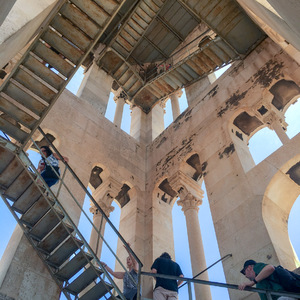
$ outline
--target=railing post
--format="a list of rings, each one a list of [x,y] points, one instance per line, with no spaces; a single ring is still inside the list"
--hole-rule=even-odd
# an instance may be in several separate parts
[[[66,165],[62,176],[60,179],[60,181],[56,196],[56,198],[58,198],[62,185],[62,183],[64,179],[67,169]]]
[[[192,300],[192,295],[191,282],[186,283],[188,284],[188,290],[189,300]]]
[[[272,300],[272,297],[270,292],[268,291],[266,291],[266,294],[267,300]]]

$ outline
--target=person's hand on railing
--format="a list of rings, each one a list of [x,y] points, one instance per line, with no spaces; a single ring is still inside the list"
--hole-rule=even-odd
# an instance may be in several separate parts
[[[62,156],[63,157],[63,161],[67,163],[69,162],[69,161],[68,157]],[[53,153],[53,155],[56,159],[61,160],[59,155],[58,155],[55,153]]]
[[[243,290],[247,287],[251,287],[256,284],[252,281],[251,281],[238,285],[238,289],[241,290]]]

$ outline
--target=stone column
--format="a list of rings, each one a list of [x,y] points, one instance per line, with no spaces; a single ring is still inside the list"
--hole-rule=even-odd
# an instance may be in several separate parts
[[[151,141],[153,141],[158,135],[162,133],[165,128],[164,125],[165,104],[164,102],[160,102],[153,107],[151,111],[147,116],[149,119],[151,116]]]
[[[174,190],[178,192],[180,199],[177,203],[181,206],[186,218],[186,222],[188,235],[190,253],[193,276],[194,276],[207,268],[206,263],[200,227],[198,216],[199,206],[202,204],[203,192],[197,182],[192,179],[180,171],[179,171],[169,179],[169,183]],[[211,300],[211,294],[210,287],[206,285],[194,284],[195,294],[197,300]],[[207,271],[196,278],[204,280],[209,280]]]
[[[101,235],[103,238],[106,222],[106,221],[102,215],[99,211],[95,206],[94,206],[90,208],[90,212],[93,213],[93,223],[97,230],[93,227],[92,230],[89,243],[91,247],[97,256],[99,258],[100,258],[102,249],[103,239],[98,235],[99,231]],[[102,202],[98,204],[104,212],[107,217],[109,217],[111,212],[114,210],[114,206],[107,205],[103,202]]]
[[[179,97],[181,97],[182,93],[182,91],[178,91],[180,92],[177,92],[171,95],[170,97],[172,109],[173,120],[175,120],[180,114],[179,100],[178,102]]]
[[[108,177],[93,193],[93,197],[99,205],[108,218],[114,207],[110,205],[114,199],[118,194],[121,190],[122,184],[110,177]],[[93,226],[89,243],[91,247],[96,254],[98,258],[100,258],[102,249],[103,239],[105,229],[106,221],[94,204],[91,204],[90,210],[93,214],[93,224],[95,225],[96,229]],[[98,236],[100,232],[101,236]]]
[[[114,119],[113,123],[119,127],[119,128],[121,127],[123,111],[124,106],[125,102],[124,99],[120,98],[119,98],[115,96],[114,99],[114,100],[116,103],[116,108],[115,112]]]
[[[119,88],[116,92],[114,98],[113,98],[116,103],[116,107],[114,119],[113,123],[119,127],[119,128],[121,127],[123,112],[125,102],[127,98],[127,96],[125,92],[124,92],[122,88]]]
[[[278,116],[275,112],[271,113],[266,117],[264,118],[264,122],[267,124],[270,129],[274,130],[282,143],[283,144],[287,143],[290,140],[286,133],[285,129],[283,128],[287,128],[287,123],[283,121],[284,119],[284,115],[282,116]]]
[[[130,107],[131,111],[131,120],[130,131],[130,135],[138,141],[145,144],[149,143],[153,140],[149,139],[149,134],[147,134],[147,130],[148,131],[150,126],[149,126],[147,121],[148,119],[146,115],[139,107],[133,105]]]
[[[77,94],[78,97],[88,102],[93,106],[95,110],[99,112],[100,114],[105,115],[113,81],[112,77],[111,77],[106,73],[98,67],[95,61],[85,74],[78,91]]]

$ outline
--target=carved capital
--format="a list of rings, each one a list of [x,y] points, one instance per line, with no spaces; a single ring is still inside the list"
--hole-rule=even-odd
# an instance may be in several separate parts
[[[111,202],[108,204],[111,204],[112,200],[117,196],[120,191],[122,187],[122,184],[113,178],[109,176],[110,177],[105,178],[102,184],[93,192],[93,196],[95,200],[99,203],[100,202]]]
[[[277,126],[278,125],[280,125],[285,131],[288,125],[285,121],[285,118],[283,114],[282,116],[274,112],[273,112],[269,114],[263,119],[264,123],[266,123],[269,128],[274,130]]]
[[[202,199],[200,199],[194,196],[190,193],[187,193],[184,198],[181,198],[180,196],[180,200],[178,200],[177,204],[180,206],[182,206],[182,211],[185,212],[190,209],[194,209],[198,214],[199,208],[199,207],[202,203]]]
[[[98,203],[101,208],[107,217],[109,217],[111,212],[114,211],[114,207],[110,205],[106,205],[108,204],[101,202],[99,203]],[[93,213],[94,217],[96,215],[101,215],[98,209],[94,206],[93,206],[89,209],[91,213]]]
[[[121,103],[125,104],[125,100],[127,99],[127,95],[126,94],[122,88],[119,88],[115,93],[113,100],[116,102],[119,101],[121,101]]]
[[[190,177],[185,174],[181,171],[178,171],[168,179],[168,181],[173,190],[178,193],[178,195],[181,199],[185,198],[187,194],[191,194],[192,195],[196,198],[201,199],[203,198],[203,191],[197,182]]]

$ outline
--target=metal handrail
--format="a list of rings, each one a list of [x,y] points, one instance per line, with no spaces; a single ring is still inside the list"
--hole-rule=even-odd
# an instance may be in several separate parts
[[[222,261],[228,257],[232,257],[232,254],[228,254],[224,256],[215,262],[205,269],[194,276],[193,275],[193,279],[195,279],[202,274],[218,263]],[[186,285],[187,283],[186,281],[184,284],[180,285],[179,289]]]
[[[142,263],[134,252],[129,246],[123,237],[115,227],[96,201],[87,189],[83,184],[76,174],[69,165],[65,162],[63,157],[56,148],[51,142],[43,131],[39,126],[38,129],[43,136],[47,142],[59,157],[65,166],[71,174],[85,193],[101,214],[102,216],[110,226],[121,241],[129,251],[137,262],[139,266],[138,279],[139,277],[137,289],[140,290],[140,277],[141,269],[143,265]],[[61,182],[67,190],[91,224],[110,251],[126,272],[128,272],[129,276],[133,279],[131,275],[123,264],[113,251],[102,235],[89,218],[76,199],[63,181]],[[39,149],[38,145],[33,141],[38,149]],[[100,263],[100,267],[104,269],[102,266]],[[138,292],[138,300],[140,296]],[[106,269],[104,272],[107,273]],[[62,179],[59,177],[60,181]],[[54,170],[53,168],[54,172],[57,172]]]
[[[156,277],[174,280],[179,281],[186,281],[189,285],[192,283],[200,284],[219,287],[230,289],[239,290],[238,285],[234,284],[222,283],[216,282],[197,279],[185,277],[181,277],[154,273],[145,272],[141,272],[141,275],[146,276],[148,276],[156,278]],[[243,291],[260,293],[261,294],[265,294],[268,298],[268,300],[272,300],[271,294],[272,295],[281,296],[294,297],[299,298],[300,294],[300,293],[294,293],[282,291],[277,291],[265,289],[249,287],[246,287]],[[190,300],[192,299],[190,293]]]

